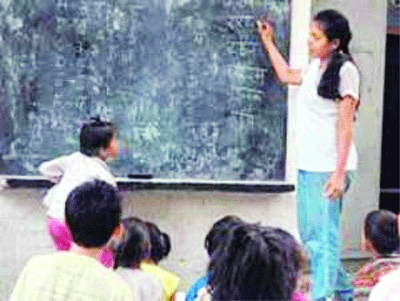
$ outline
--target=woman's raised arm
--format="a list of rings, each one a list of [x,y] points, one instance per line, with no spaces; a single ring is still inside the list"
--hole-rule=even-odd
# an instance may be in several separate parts
[[[267,22],[257,21],[257,25],[260,38],[269,57],[271,61],[273,67],[280,81],[285,84],[300,85],[302,80],[301,75],[301,70],[297,69],[291,69],[286,61],[275,45],[273,39],[273,26]]]

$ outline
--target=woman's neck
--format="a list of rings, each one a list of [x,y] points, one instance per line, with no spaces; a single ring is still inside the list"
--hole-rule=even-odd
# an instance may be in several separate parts
[[[323,58],[320,58],[320,69],[321,71],[325,71],[327,68],[332,56],[332,55],[333,54],[329,55]]]

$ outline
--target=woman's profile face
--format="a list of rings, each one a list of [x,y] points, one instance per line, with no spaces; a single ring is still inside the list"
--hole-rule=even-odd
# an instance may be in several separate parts
[[[310,36],[308,40],[309,54],[314,58],[326,59],[336,50],[339,45],[337,40],[329,41],[324,31],[323,27],[319,21],[314,20],[311,25],[310,32]]]

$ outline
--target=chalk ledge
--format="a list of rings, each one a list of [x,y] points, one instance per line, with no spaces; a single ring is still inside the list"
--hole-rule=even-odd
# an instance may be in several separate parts
[[[224,181],[208,180],[186,179],[163,179],[159,178],[145,179],[139,179],[121,178],[116,178],[119,190],[150,190],[154,189],[165,190],[185,190],[208,191],[250,192],[255,193],[259,192],[278,193],[292,192],[296,189],[294,184],[281,181]],[[55,185],[44,177],[38,176],[27,176],[5,175],[0,175],[0,181],[2,189],[9,188],[49,188]]]

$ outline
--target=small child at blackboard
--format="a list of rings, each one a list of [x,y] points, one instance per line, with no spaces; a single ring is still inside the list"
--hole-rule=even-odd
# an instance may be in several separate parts
[[[91,181],[95,179],[102,180],[111,185],[117,187],[114,177],[108,169],[106,161],[108,157],[117,157],[118,149],[117,131],[111,122],[102,121],[98,116],[82,126],[80,133],[80,151],[45,162],[40,165],[39,171],[50,180],[56,184],[46,195],[43,202],[48,208],[47,214],[48,218],[47,223],[47,229],[58,251],[71,249],[72,237],[68,228],[65,223],[65,205],[68,194],[75,188],[87,181]],[[111,251],[106,248],[101,254],[99,259],[106,267],[112,267],[114,259]]]

